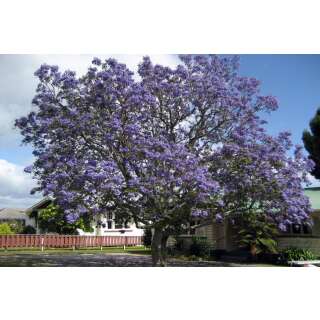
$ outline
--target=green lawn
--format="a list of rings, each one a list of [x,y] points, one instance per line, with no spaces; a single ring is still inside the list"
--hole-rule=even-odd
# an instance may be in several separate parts
[[[4,249],[0,249],[0,255],[28,254],[32,253],[33,254],[89,254],[89,253],[93,254],[97,254],[102,253],[100,254],[116,253],[137,254],[150,255],[151,253],[150,248],[141,247],[140,245],[136,247],[126,247],[125,251],[122,247],[103,247],[101,251],[99,247],[87,248],[81,248],[73,250],[72,248],[48,248],[43,251],[38,248],[10,248],[6,250]]]

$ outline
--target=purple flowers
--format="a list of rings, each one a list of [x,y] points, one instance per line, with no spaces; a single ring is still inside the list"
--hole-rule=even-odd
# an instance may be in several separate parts
[[[31,166],[28,166],[24,168],[24,172],[29,173],[31,173],[33,169],[33,165],[29,165]]]
[[[275,97],[259,95],[259,81],[253,78],[243,78],[238,73],[238,59],[207,55],[181,56],[181,64],[175,69],[153,64],[146,56],[139,66],[140,81],[134,80],[132,71],[112,58],[103,62],[95,57],[86,75],[78,79],[73,71],[60,72],[57,66],[42,65],[35,73],[39,80],[36,96],[32,102],[38,109],[15,123],[24,138],[22,142],[34,145],[36,161],[24,170],[29,173],[33,172],[39,183],[39,190],[54,197],[72,221],[83,214],[95,215],[111,209],[122,217],[131,218],[148,225],[160,227],[169,232],[178,232],[176,227],[186,225],[192,216],[211,217],[219,222],[253,210],[265,213],[283,229],[285,220],[293,223],[307,221],[310,210],[309,202],[303,195],[301,184],[306,180],[307,172],[312,165],[297,147],[293,158],[286,155],[292,145],[287,132],[275,137],[268,136],[263,127],[262,113],[275,110],[278,106]]]

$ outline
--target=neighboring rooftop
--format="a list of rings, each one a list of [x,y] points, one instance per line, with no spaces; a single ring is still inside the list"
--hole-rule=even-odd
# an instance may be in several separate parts
[[[4,209],[0,209],[0,220],[3,219],[25,219],[27,216],[25,209],[13,208],[2,208]]]

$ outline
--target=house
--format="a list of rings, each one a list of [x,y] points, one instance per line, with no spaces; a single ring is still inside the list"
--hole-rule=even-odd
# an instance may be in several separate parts
[[[142,236],[144,231],[142,228],[138,228],[134,222],[128,222],[124,223],[117,220],[115,214],[110,212],[105,213],[107,214],[101,214],[94,217],[91,223],[91,226],[93,230],[92,232],[85,232],[80,229],[77,230],[80,235],[86,235],[117,236],[121,235],[138,236]],[[38,234],[43,232],[38,228],[37,219],[39,215],[41,210],[45,208],[53,202],[52,198],[46,197],[31,207],[26,210],[27,214],[35,219],[35,225]]]
[[[278,248],[281,250],[289,247],[293,247],[309,249],[316,254],[320,255],[320,187],[315,188],[306,188],[305,193],[309,198],[311,203],[312,209],[311,217],[313,224],[311,228],[306,225],[291,225],[289,229],[285,232],[282,232],[277,238]],[[196,236],[205,236],[209,242],[213,245],[215,249],[230,251],[238,249],[235,239],[236,231],[234,227],[230,222],[218,223],[206,220],[208,221],[198,221],[196,225],[191,229],[193,234]]]
[[[29,225],[35,227],[35,219],[31,217],[27,214],[26,209],[6,208],[2,208],[4,209],[0,209],[0,223],[7,223],[11,225],[15,224],[16,225],[20,227],[23,227]]]

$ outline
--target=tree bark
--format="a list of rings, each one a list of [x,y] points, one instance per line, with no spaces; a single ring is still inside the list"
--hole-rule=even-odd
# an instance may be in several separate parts
[[[162,247],[164,236],[163,230],[162,230],[159,228],[155,228],[154,231],[152,239],[151,249],[152,259],[153,266],[164,266],[163,263],[165,259],[164,258],[162,255],[163,253]]]

